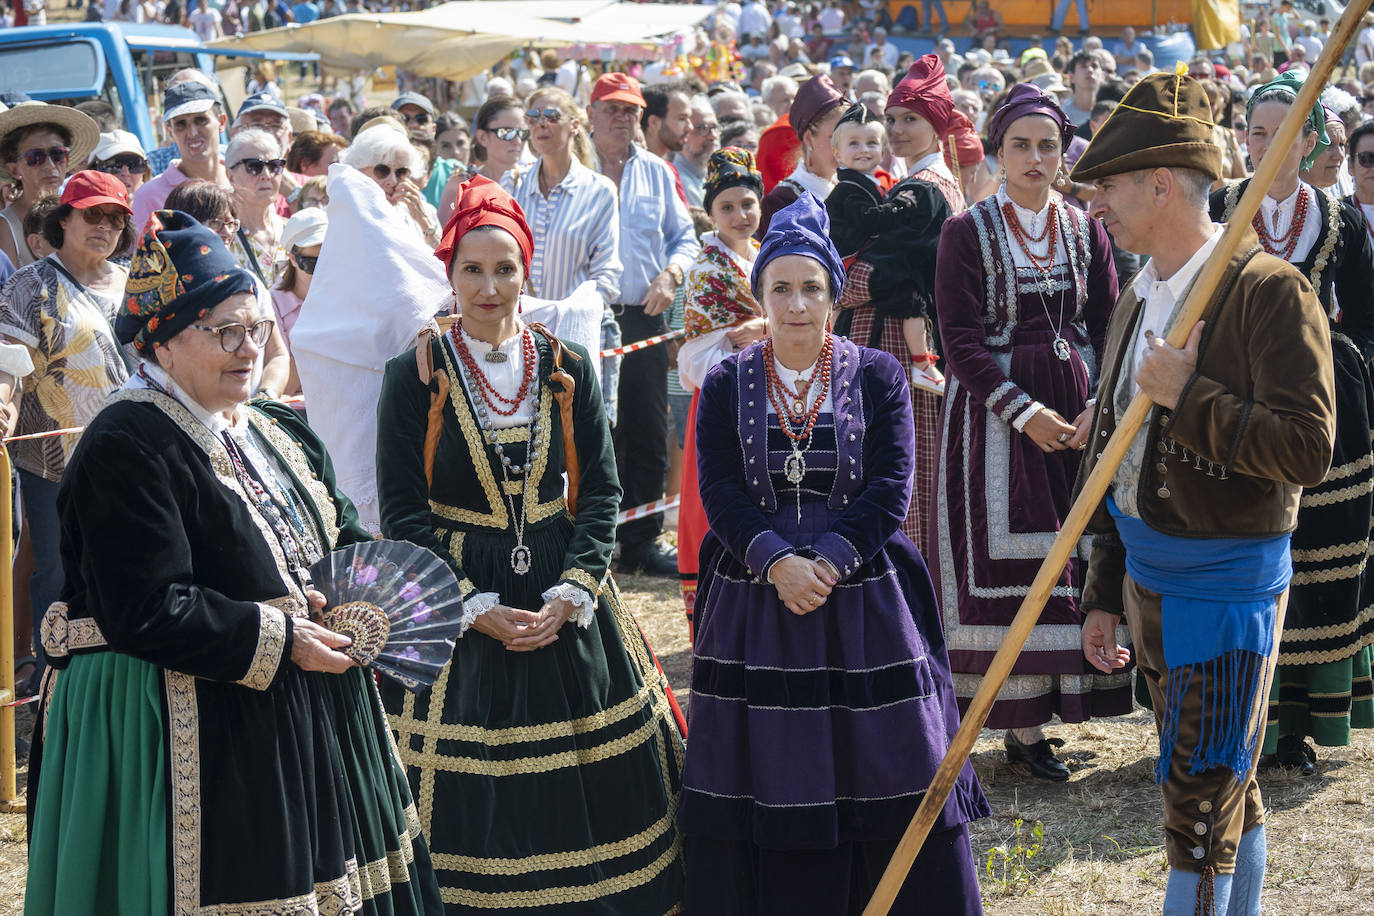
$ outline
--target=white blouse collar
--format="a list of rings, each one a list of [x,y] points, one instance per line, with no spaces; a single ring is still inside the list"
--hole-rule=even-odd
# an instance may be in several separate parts
[[[227,419],[222,412],[212,412],[201,405],[184,390],[179,387],[165,370],[153,361],[144,359],[140,367],[140,371],[132,374],[124,386],[128,389],[159,387],[178,401],[203,425],[216,437],[227,431],[241,432],[247,427],[247,419],[244,410],[239,409],[234,412],[234,421]],[[148,384],[149,379],[154,385]]]

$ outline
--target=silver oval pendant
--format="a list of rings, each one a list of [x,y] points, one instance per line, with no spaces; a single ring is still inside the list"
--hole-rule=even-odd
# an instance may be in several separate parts
[[[784,473],[787,480],[794,485],[801,483],[804,477],[806,468],[803,453],[795,451],[784,460]]]
[[[530,571],[531,565],[531,552],[527,546],[520,544],[513,548],[510,555],[511,566],[514,572],[518,575],[525,575]]]
[[[1053,343],[1053,351],[1060,361],[1069,361],[1071,357],[1071,349],[1069,344],[1064,338],[1057,336]]]
[[[506,362],[508,358],[505,352],[498,350],[493,350],[486,353],[483,358],[487,363],[502,363]]]

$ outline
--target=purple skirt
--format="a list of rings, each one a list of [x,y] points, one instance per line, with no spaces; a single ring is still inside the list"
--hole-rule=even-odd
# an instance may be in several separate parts
[[[958,714],[931,582],[920,554],[903,534],[896,533],[871,561],[834,589],[824,606],[802,617],[786,609],[773,586],[754,580],[744,565],[709,532],[702,544],[690,729],[679,823],[684,834],[748,841],[767,849],[832,849],[842,844],[901,836],[958,727]],[[775,530],[795,546],[806,547],[827,530],[835,514],[818,495],[803,499],[800,525],[794,499],[780,494]],[[946,830],[990,813],[971,766],[966,765],[934,829]]]

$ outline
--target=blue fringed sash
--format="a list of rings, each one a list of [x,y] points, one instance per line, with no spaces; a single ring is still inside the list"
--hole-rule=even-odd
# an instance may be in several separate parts
[[[1156,780],[1162,783],[1168,776],[1178,735],[1182,700],[1197,678],[1199,689],[1212,682],[1212,703],[1204,708],[1198,745],[1189,759],[1189,772],[1194,774],[1223,765],[1240,776],[1248,772],[1264,718],[1250,722],[1257,696],[1268,694],[1267,661],[1275,648],[1275,598],[1287,588],[1292,572],[1288,535],[1256,539],[1202,539],[1180,538],[1156,532],[1141,520],[1123,515],[1110,495],[1107,503],[1127,552],[1126,569],[1136,582],[1161,595],[1163,648],[1166,667],[1164,718]]]

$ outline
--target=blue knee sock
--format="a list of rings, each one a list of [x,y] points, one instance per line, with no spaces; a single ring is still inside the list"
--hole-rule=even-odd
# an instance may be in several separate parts
[[[1197,912],[1199,886],[1202,879],[1202,874],[1176,869],[1170,869],[1163,909],[1163,916],[1194,916]],[[1215,875],[1214,880],[1214,895],[1215,909],[1203,916],[1231,916],[1228,911],[1233,875]]]
[[[1238,846],[1235,873],[1228,907],[1225,911],[1226,916],[1259,916],[1262,887],[1266,868],[1267,846],[1265,827],[1261,824],[1243,835]]]

